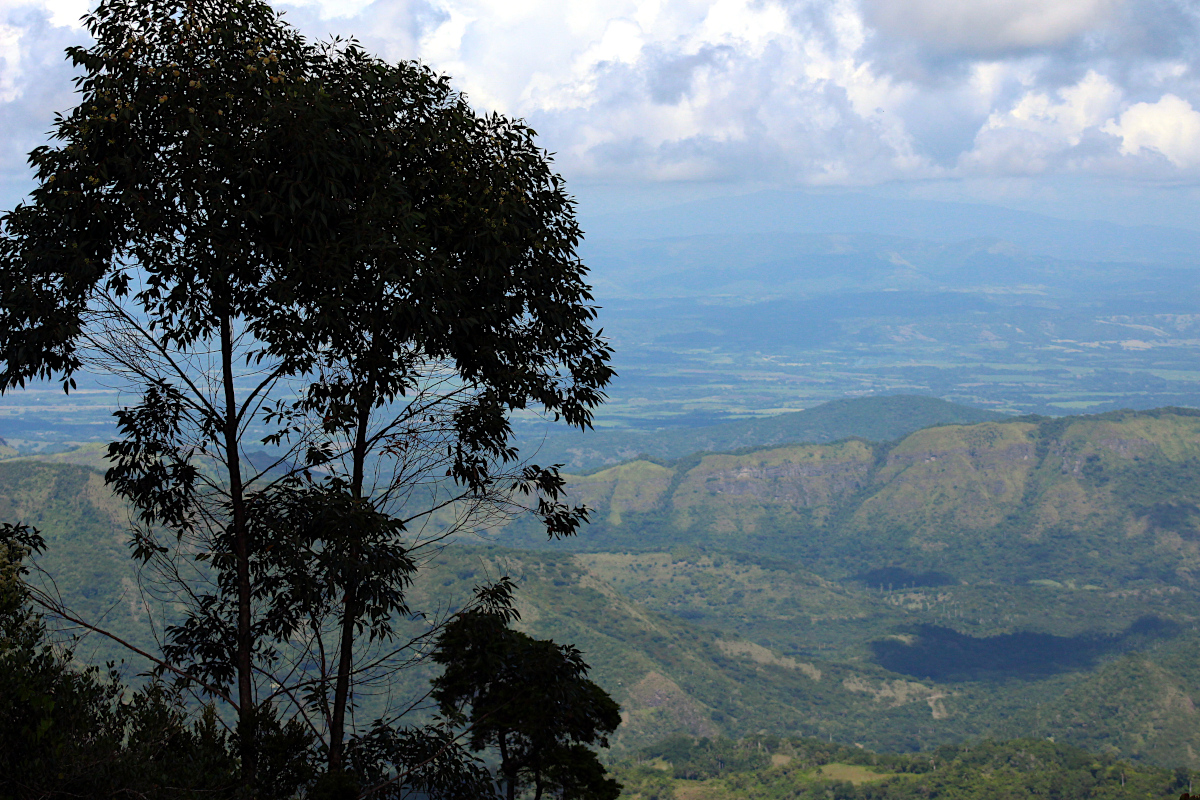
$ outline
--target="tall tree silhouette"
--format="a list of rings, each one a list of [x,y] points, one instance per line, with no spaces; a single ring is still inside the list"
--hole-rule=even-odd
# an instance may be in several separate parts
[[[447,625],[440,635],[433,658],[446,669],[434,682],[434,696],[443,714],[467,727],[472,750],[494,750],[505,798],[512,800],[525,788],[532,788],[537,800],[547,792],[563,800],[615,800],[620,794],[620,784],[607,777],[590,745],[608,746],[608,737],[620,723],[619,705],[599,686],[587,678],[587,668],[578,649],[531,637],[508,626],[515,614],[480,608],[463,614]]]
[[[85,21],[96,43],[67,51],[80,72],[77,107],[55,120],[54,142],[30,154],[38,183],[27,202],[4,216],[0,260],[0,387],[10,390],[36,378],[60,380],[68,392],[82,368],[116,375],[140,401],[117,412],[121,439],[111,445],[108,483],[138,509],[134,554],[157,571],[159,588],[187,609],[184,621],[168,629],[160,665],[219,688],[237,714],[243,776],[254,784],[260,720],[281,702],[324,744],[331,773],[341,771],[354,684],[383,677],[430,639],[399,639],[395,622],[411,611],[404,600],[420,548],[503,515],[532,510],[554,536],[573,534],[587,512],[564,505],[558,469],[524,463],[511,443],[510,412],[531,407],[586,428],[612,372],[576,247],[581,237],[571,201],[528,127],[500,115],[477,115],[445,78],[415,63],[386,64],[348,42],[313,46],[257,0],[105,0]]]

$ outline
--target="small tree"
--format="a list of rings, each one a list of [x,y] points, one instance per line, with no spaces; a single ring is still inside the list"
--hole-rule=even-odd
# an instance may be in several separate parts
[[[187,609],[181,623],[167,628],[160,669],[183,675],[237,713],[243,782],[253,788],[265,721],[282,712],[321,742],[332,774],[343,770],[353,689],[409,663],[434,632],[399,640],[395,623],[409,614],[405,591],[422,548],[532,506],[552,536],[571,535],[586,515],[559,502],[563,484],[555,468],[524,464],[511,444],[510,412],[533,406],[585,428],[612,372],[575,248],[580,237],[571,202],[528,128],[497,115],[480,116],[437,74],[414,63],[384,64],[351,45],[312,46],[259,0],[105,0],[86,21],[96,44],[67,51],[81,72],[79,105],[56,122],[55,143],[30,154],[38,182],[30,201],[5,216],[0,256],[0,388],[11,389],[32,378],[57,378],[68,391],[84,366],[118,376],[140,401],[117,412],[121,440],[111,445],[108,483],[137,509],[133,552],[152,570],[162,598]]]
[[[27,558],[40,552],[44,544],[37,532],[25,525],[0,524],[0,721],[0,797],[38,797],[42,798],[135,796],[149,798],[174,798],[186,793],[222,794],[234,787],[234,761],[229,752],[228,739],[209,707],[195,724],[189,724],[175,691],[155,681],[135,692],[128,691],[111,665],[106,676],[95,666],[80,669],[74,663],[70,642],[52,643],[42,619],[31,608],[32,589],[25,582]],[[281,791],[295,790],[310,776],[311,766],[303,759],[274,765]]]
[[[443,714],[468,728],[470,747],[476,751],[491,749],[499,760],[504,796],[512,800],[525,788],[532,787],[536,800],[546,793],[563,800],[615,800],[620,794],[620,785],[608,777],[589,745],[608,746],[608,737],[620,724],[619,707],[601,687],[586,678],[587,668],[578,649],[531,637],[508,626],[516,614],[477,609],[460,615],[445,627],[438,639],[434,660],[446,669],[434,682],[433,696]]]

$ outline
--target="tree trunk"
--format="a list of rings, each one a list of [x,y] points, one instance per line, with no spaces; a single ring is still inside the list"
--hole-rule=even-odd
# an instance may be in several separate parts
[[[343,766],[345,714],[348,703],[350,678],[353,662],[354,627],[362,609],[357,593],[357,582],[352,578],[347,581],[344,597],[345,610],[341,631],[333,710],[330,726],[329,763],[330,772],[341,770]],[[350,490],[354,500],[363,500],[363,491],[368,428],[373,402],[374,378],[367,380],[357,404],[355,442],[352,452],[352,472]],[[351,564],[357,565],[360,558],[359,547],[352,542],[349,555]]]
[[[254,696],[252,668],[250,546],[240,467],[237,403],[234,384],[232,320],[229,312],[224,312],[221,319],[221,359],[224,394],[224,422],[225,454],[227,464],[237,578],[237,609],[236,662],[238,684],[240,752],[243,784],[251,786],[255,779],[257,743],[256,728],[257,719]]]
[[[345,713],[348,702],[350,672],[352,667],[353,621],[359,613],[355,599],[355,587],[348,585],[346,589],[346,610],[340,640],[339,660],[337,670],[333,711],[330,728],[329,771],[333,772],[341,770],[343,766]],[[352,547],[351,558],[355,559],[357,555]]]
[[[507,737],[505,733],[501,732],[498,737],[498,743],[501,756],[501,772],[505,777],[506,784],[505,791],[506,800],[515,800],[515,792],[517,783],[515,766],[512,762],[509,755],[507,745]]]

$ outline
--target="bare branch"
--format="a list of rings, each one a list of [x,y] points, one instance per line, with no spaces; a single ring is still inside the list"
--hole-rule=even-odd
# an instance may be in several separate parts
[[[106,637],[157,665],[179,676],[187,681],[194,682],[208,692],[222,699],[236,711],[239,707],[226,692],[199,679],[183,670],[152,655],[112,633],[79,618],[55,602],[47,595],[34,587],[29,587],[30,597],[33,602],[47,611],[68,621]]]

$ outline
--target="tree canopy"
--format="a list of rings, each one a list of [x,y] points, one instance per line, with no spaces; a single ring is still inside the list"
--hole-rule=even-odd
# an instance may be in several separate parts
[[[617,800],[621,786],[607,776],[588,745],[608,746],[608,737],[620,724],[619,706],[597,685],[586,678],[588,669],[578,649],[535,638],[509,627],[506,615],[485,609],[466,612],[447,625],[439,636],[433,658],[446,669],[433,683],[433,696],[443,713],[468,725],[472,750],[492,749],[499,758],[505,796],[511,800],[524,788],[532,788],[537,800],[547,792],[563,800]]]
[[[581,237],[572,201],[528,126],[500,115],[477,113],[444,77],[415,62],[385,63],[350,42],[310,43],[261,0],[106,0],[84,20],[96,43],[67,50],[78,71],[78,105],[56,119],[52,142],[30,153],[37,184],[27,201],[3,216],[0,259],[0,392],[36,379],[58,379],[69,392],[81,370],[114,375],[137,401],[116,412],[121,439],[110,446],[107,482],[137,510],[132,552],[156,573],[162,601],[186,608],[183,619],[167,627],[158,666],[237,712],[242,776],[253,786],[264,728],[282,703],[324,750],[331,774],[345,767],[347,715],[356,687],[424,651],[436,629],[405,640],[395,623],[414,614],[405,596],[422,548],[514,513],[535,512],[551,536],[573,535],[587,511],[564,504],[558,468],[527,463],[512,445],[511,413],[529,408],[586,428],[613,372],[577,247]]]

